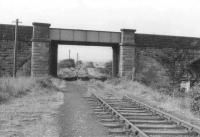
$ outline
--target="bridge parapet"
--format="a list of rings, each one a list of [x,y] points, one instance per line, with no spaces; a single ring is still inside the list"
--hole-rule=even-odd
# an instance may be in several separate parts
[[[82,30],[70,29],[66,29],[50,28],[50,39],[53,40],[57,41],[72,42],[92,43],[96,43],[98,45],[112,44],[116,44],[120,43],[120,32],[116,32],[102,31]]]

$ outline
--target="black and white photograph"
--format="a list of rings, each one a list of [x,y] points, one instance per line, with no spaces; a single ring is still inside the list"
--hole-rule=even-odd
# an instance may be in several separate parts
[[[0,0],[0,137],[200,137],[200,0],[195,0]]]

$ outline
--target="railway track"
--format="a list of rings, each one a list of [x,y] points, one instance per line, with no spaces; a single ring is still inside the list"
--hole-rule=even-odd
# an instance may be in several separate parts
[[[146,104],[137,100],[137,99],[125,96],[121,99],[114,98],[110,97],[106,98],[102,98],[93,94],[91,97],[87,97],[87,100],[93,110],[94,113],[101,123],[104,126],[108,128],[110,134],[114,136],[121,136],[144,137],[200,137],[200,127],[195,126],[169,114],[161,111]]]

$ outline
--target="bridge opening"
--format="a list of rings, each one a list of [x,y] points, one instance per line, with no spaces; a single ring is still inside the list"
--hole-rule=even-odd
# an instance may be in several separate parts
[[[117,46],[111,46],[109,45],[107,46],[83,44],[69,44],[57,42],[51,42],[50,51],[50,57],[49,61],[50,67],[50,75],[57,76],[61,78],[63,78],[67,80],[75,80],[77,79],[88,80],[92,78],[101,80],[105,80],[110,77],[115,77],[118,75],[119,61],[119,47]]]

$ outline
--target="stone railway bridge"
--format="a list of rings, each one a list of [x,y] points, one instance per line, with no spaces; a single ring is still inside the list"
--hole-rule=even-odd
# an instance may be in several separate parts
[[[121,77],[124,76],[148,83],[155,82],[153,83],[171,81],[178,83],[183,79],[197,80],[200,75],[200,38],[188,37],[142,34],[138,34],[135,30],[125,29],[121,29],[121,32],[96,31],[88,30],[66,29],[50,28],[50,24],[42,23],[33,23],[33,26],[20,26],[19,29],[17,53],[17,63],[18,75],[30,75],[34,77],[51,75],[56,76],[57,74],[57,54],[58,44],[73,45],[100,46],[108,46],[113,48],[113,77],[117,76]],[[7,76],[12,75],[13,57],[14,31],[14,25],[0,24],[0,76]]]

